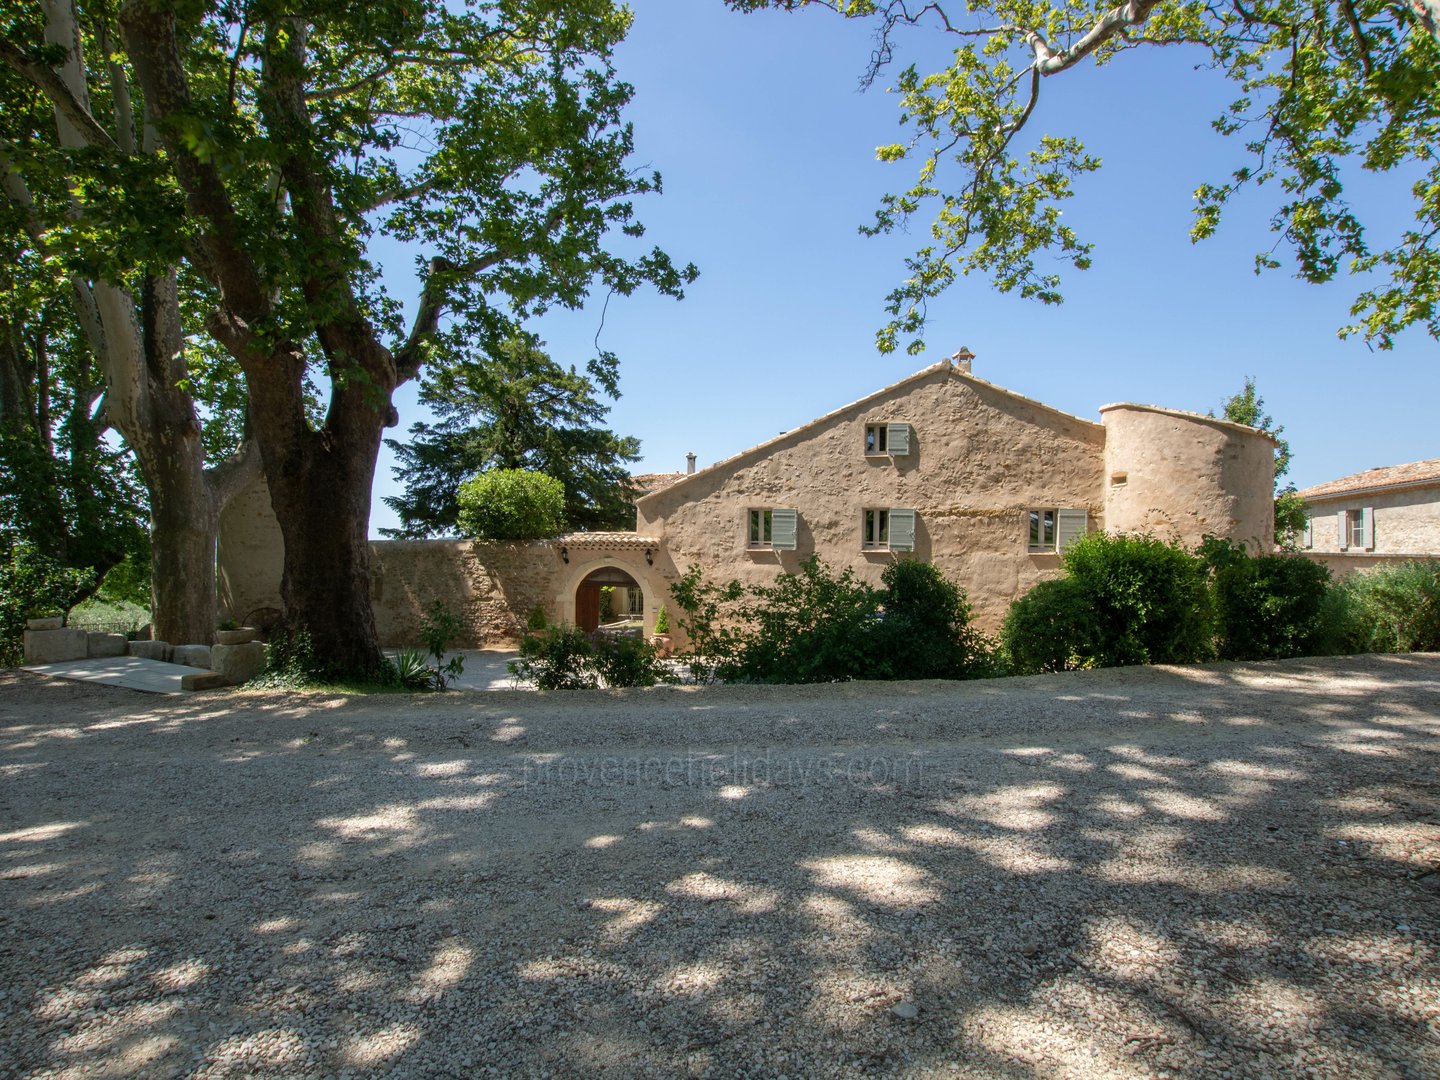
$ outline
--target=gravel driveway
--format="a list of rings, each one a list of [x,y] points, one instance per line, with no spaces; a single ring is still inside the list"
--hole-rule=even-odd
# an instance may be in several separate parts
[[[992,682],[347,698],[288,694],[205,695],[179,701],[0,672],[0,1076],[862,1076],[1440,1077],[1440,655],[1096,672]]]

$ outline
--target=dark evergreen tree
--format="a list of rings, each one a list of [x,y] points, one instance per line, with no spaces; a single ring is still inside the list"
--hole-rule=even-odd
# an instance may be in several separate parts
[[[401,528],[380,530],[393,538],[423,538],[457,532],[458,490],[467,477],[494,469],[520,469],[541,472],[563,483],[565,490],[565,528],[577,530],[626,529],[634,528],[633,487],[627,466],[639,457],[639,441],[600,426],[610,409],[600,398],[595,378],[554,361],[531,335],[513,335],[490,352],[437,370],[422,384],[421,399],[440,418],[436,424],[416,423],[410,427],[411,441],[385,440],[401,460],[394,473],[405,486],[405,495],[384,498],[401,519]],[[614,392],[614,370],[594,372],[607,391]]]

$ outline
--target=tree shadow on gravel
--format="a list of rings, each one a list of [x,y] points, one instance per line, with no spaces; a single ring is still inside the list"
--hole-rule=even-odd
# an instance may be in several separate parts
[[[1098,672],[979,684],[357,700],[280,695],[171,701],[0,673],[0,1074],[20,1076],[581,1075],[1231,1076],[1432,1076],[1440,1074],[1440,753],[1440,656]]]

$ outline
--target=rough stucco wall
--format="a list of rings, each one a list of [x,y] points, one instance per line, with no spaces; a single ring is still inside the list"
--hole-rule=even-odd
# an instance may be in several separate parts
[[[995,631],[1012,601],[1039,580],[1059,572],[1058,556],[1028,553],[1028,511],[1033,508],[1084,508],[1090,512],[1092,529],[1099,525],[1104,430],[1098,425],[1066,416],[943,368],[902,386],[882,400],[865,402],[710,473],[706,472],[640,502],[638,530],[664,538],[665,548],[655,567],[673,581],[692,563],[700,563],[712,579],[767,583],[816,552],[833,568],[852,567],[861,578],[878,584],[883,567],[904,555],[862,550],[862,516],[864,508],[915,508],[918,512],[916,557],[933,562],[967,591],[981,628]],[[747,510],[780,507],[799,510],[798,549],[790,552],[747,550]],[[913,426],[911,454],[901,457],[866,457],[863,443],[865,423],[906,421]]]
[[[1124,404],[1101,408],[1105,432],[1105,524],[1110,533],[1146,532],[1194,546],[1207,534],[1245,543],[1252,552],[1269,552],[1274,546],[1273,473],[1273,442],[1255,431],[1222,421],[1143,406]]]
[[[280,587],[283,568],[283,539],[271,507],[267,487],[263,479],[258,479],[233,498],[220,517],[217,550],[217,573],[221,616],[243,621],[259,608],[281,609]]]
[[[1306,505],[1312,524],[1312,552],[1340,553],[1338,515],[1345,511],[1371,507],[1373,511],[1375,554],[1426,556],[1440,555],[1440,486],[1398,491],[1351,495],[1316,501]]]
[[[475,542],[463,540],[428,540],[420,541],[379,541],[371,543],[371,596],[380,640],[387,645],[421,645],[420,630],[426,611],[439,598],[464,625],[459,647],[476,647],[514,642],[523,634],[530,611],[539,604],[551,620],[556,619],[555,595],[565,567],[549,542],[521,543]]]

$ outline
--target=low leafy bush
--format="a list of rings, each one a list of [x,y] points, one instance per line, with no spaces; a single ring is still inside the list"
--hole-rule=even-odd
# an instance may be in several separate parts
[[[270,636],[267,646],[267,664],[265,672],[250,683],[251,687],[270,689],[302,689],[323,681],[325,676],[322,664],[315,655],[312,641],[307,630],[278,630]]]
[[[596,634],[591,637],[594,650],[593,665],[604,686],[617,688],[653,686],[658,683],[672,681],[670,671],[661,661],[655,648],[642,638],[626,634]]]
[[[751,586],[744,614],[747,625],[733,663],[718,674],[728,681],[787,683],[827,682],[884,677],[883,664],[875,649],[882,597],[879,590],[855,578],[851,568],[832,575],[817,556],[802,562],[799,574],[780,574],[772,586]]]
[[[931,565],[910,559],[889,565],[882,576],[882,589],[857,579],[850,568],[834,573],[816,556],[802,563],[797,574],[780,574],[771,585],[745,587],[733,581],[723,585],[705,581],[698,567],[692,567],[671,592],[684,616],[678,620],[691,645],[687,660],[696,679],[780,683],[805,683],[868,679],[967,678],[996,673],[996,651],[970,624],[971,610],[963,592]]]
[[[674,680],[671,673],[650,644],[639,637],[601,633],[589,634],[574,626],[553,626],[522,641],[519,659],[509,662],[508,669],[513,676],[534,683],[540,690],[592,689],[602,685],[612,688],[650,686]]]
[[[1327,611],[1334,615],[1336,609],[1326,601],[1331,587],[1328,569],[1303,557],[1276,555],[1249,556],[1241,546],[1207,537],[1201,548],[1201,557],[1211,567],[1218,655],[1228,660],[1259,660],[1314,655],[1327,651],[1327,643],[1333,636],[1325,622]]]
[[[1096,647],[1092,637],[1097,618],[1090,594],[1069,577],[1041,581],[1011,606],[1001,630],[1002,647],[1011,674],[1024,675],[1071,670],[1095,666]]]
[[[909,559],[888,565],[882,574],[882,617],[874,630],[872,647],[876,675],[891,679],[962,679],[1000,674],[995,645],[971,625],[973,611],[963,590],[942,575],[933,564]]]
[[[1351,651],[1395,652],[1400,651],[1440,651],[1440,560],[1417,560],[1381,567],[1345,577],[1335,588],[1340,594],[1339,603],[1348,618],[1346,642]]]
[[[593,666],[593,645],[585,632],[574,626],[556,625],[547,627],[545,631],[522,641],[519,658],[506,665],[513,676],[533,683],[542,690],[594,688],[598,686],[598,675]]]
[[[1205,563],[1177,543],[1167,543],[1153,536],[1094,533],[1075,541],[1064,554],[1064,566],[1069,578],[1093,607],[1094,623],[1083,641],[1074,642],[1079,658],[1090,666],[1106,667],[1134,664],[1187,663],[1208,659],[1213,655],[1213,619]]]

